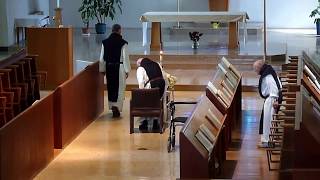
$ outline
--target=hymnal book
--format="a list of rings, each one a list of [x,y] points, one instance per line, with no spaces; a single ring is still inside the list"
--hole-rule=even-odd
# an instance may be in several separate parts
[[[218,100],[222,103],[225,108],[229,107],[228,106],[228,103],[224,100],[223,99],[218,93],[220,91],[212,84],[213,83],[209,81],[208,84],[208,88],[210,92],[214,95],[216,95]]]
[[[228,108],[228,104],[227,106],[226,101],[225,103],[219,95],[218,98],[217,98],[225,108]]]
[[[238,78],[239,79],[241,75],[240,74],[237,69],[235,69],[233,65],[224,57],[222,57],[222,62],[235,74]]]
[[[223,64],[222,66],[219,62],[218,67],[223,73],[223,74],[227,74],[227,70],[223,67]]]
[[[222,57],[221,61],[229,68],[231,65],[231,63],[224,57]]]
[[[223,66],[224,65],[218,64],[218,68],[224,73],[222,74],[226,74],[225,75],[231,82],[234,86],[236,85],[238,80],[237,77],[233,77],[235,76],[231,74],[233,73],[228,72]]]
[[[231,102],[230,101],[222,92],[223,91],[218,90],[218,96],[226,103],[224,104],[230,105]]]
[[[229,84],[228,80],[224,79],[221,83],[221,85],[225,87],[227,89],[228,89],[229,92],[233,94],[234,90],[234,89],[230,83]]]
[[[315,76],[311,71],[308,66],[305,65],[304,68],[305,72],[309,75],[312,80],[316,80],[316,77]]]
[[[234,88],[235,87],[236,87],[238,80],[231,75],[229,74],[231,73],[227,73],[226,76],[229,81],[230,79],[230,81]]]
[[[315,80],[315,84],[320,91],[320,85],[318,81],[319,80]]]
[[[225,94],[228,99],[231,100],[232,98],[232,94],[227,90],[229,89],[226,89],[223,85],[221,89],[223,90],[221,90],[223,94]]]
[[[221,84],[224,89],[232,96],[234,93],[230,87],[229,88],[223,80],[221,83]]]
[[[206,115],[206,116],[215,127],[219,129],[223,126],[222,125],[220,121],[213,112],[212,112],[209,108],[208,111]]]
[[[202,131],[198,130],[195,135],[195,136],[198,140],[205,148],[210,154],[213,148],[213,145],[204,134]]]
[[[199,130],[202,131],[205,136],[209,139],[211,143],[214,143],[216,139],[215,135],[213,134],[212,133],[205,124],[204,124],[200,125],[200,126]]]
[[[230,70],[231,71],[228,71],[231,75],[233,77],[237,80],[239,80],[239,78],[234,72]]]
[[[215,87],[211,81],[209,81],[208,84],[208,88],[212,94],[217,94],[218,92],[217,88]]]
[[[317,88],[316,84],[312,81],[310,77],[307,77],[309,81],[313,87],[317,92],[319,95],[320,93],[320,89]]]
[[[228,78],[224,78],[226,79],[224,80],[228,86],[229,88],[229,86],[232,87],[233,90],[235,90],[236,86],[235,84],[234,86]]]

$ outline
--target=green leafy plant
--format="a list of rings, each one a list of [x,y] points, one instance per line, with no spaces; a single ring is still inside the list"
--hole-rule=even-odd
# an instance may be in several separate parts
[[[81,17],[83,21],[84,24],[88,26],[91,19],[96,18],[99,24],[100,23],[105,23],[108,17],[109,17],[113,20],[115,17],[117,11],[116,10],[118,9],[122,15],[122,1],[120,0],[83,0],[81,6],[78,11],[81,13]]]
[[[105,23],[107,18],[109,17],[113,20],[115,17],[116,13],[116,9],[118,9],[122,15],[122,1],[120,0],[89,0],[92,4],[91,9],[92,7],[93,14],[96,18],[99,24],[100,23]]]
[[[315,18],[314,23],[320,23],[320,17],[319,19],[320,11],[320,0],[318,0],[318,4],[317,8],[312,11],[309,17],[313,18],[314,17],[318,16],[319,17]]]
[[[89,24],[90,20],[92,20],[94,16],[94,13],[92,9],[92,5],[93,5],[91,0],[83,0],[82,3],[82,4],[78,10],[78,12],[82,13],[81,14],[81,17],[83,22],[87,29],[88,27],[89,29]]]

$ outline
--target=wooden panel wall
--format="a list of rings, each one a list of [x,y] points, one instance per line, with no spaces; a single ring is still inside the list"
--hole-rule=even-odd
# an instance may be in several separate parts
[[[73,76],[73,32],[72,28],[27,28],[27,50],[28,54],[35,54],[39,55],[38,66],[38,70],[44,71],[48,71],[47,88],[50,89],[54,89],[61,84]]]
[[[6,125],[0,129],[0,180],[17,179],[31,179],[47,165],[54,157],[53,130],[53,95],[51,94],[34,105],[13,119]]]
[[[212,11],[227,11],[229,10],[228,6],[229,8],[229,0],[209,0],[209,10]]]
[[[103,112],[104,106],[103,97],[104,99],[103,75],[99,71],[99,63],[94,63],[75,76],[71,79],[64,83],[56,89],[55,94],[54,110],[55,112],[55,136],[54,140],[55,144],[55,148],[63,148],[69,143],[86,127],[93,121]]]

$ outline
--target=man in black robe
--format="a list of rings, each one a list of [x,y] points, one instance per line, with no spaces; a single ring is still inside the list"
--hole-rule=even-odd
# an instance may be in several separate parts
[[[258,145],[259,148],[263,148],[270,147],[269,137],[272,117],[273,117],[273,114],[277,113],[279,109],[279,104],[281,104],[282,100],[282,93],[281,91],[282,87],[281,82],[278,77],[271,65],[265,64],[263,60],[258,60],[253,65],[254,69],[259,76],[260,74],[259,85],[259,93],[262,98],[265,99],[261,115],[260,122],[259,134],[261,134],[261,139],[259,144]]]
[[[165,81],[163,77],[163,74],[161,66],[158,63],[151,60],[147,58],[141,58],[137,60],[137,67],[138,65],[137,74],[137,78],[139,86],[139,88],[159,88],[160,94],[159,100],[160,99],[162,98],[165,91]],[[140,130],[146,130],[148,127],[148,119],[150,119],[151,118],[147,118],[147,119],[142,121],[141,125],[139,127]],[[159,124],[158,120],[154,120],[153,123],[153,128],[154,130],[159,129]]]
[[[102,41],[102,47],[101,51],[100,60],[105,62],[105,72],[106,74],[109,108],[113,113],[113,117],[119,117],[122,110],[125,95],[126,79],[131,69],[130,65],[129,56],[127,52],[127,46],[128,42],[123,39],[121,35],[121,26],[118,24],[114,24],[112,27],[112,32],[110,36],[106,39]]]

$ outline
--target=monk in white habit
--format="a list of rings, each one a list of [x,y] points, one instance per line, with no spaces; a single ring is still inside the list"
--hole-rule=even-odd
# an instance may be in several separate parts
[[[279,108],[278,103],[279,105],[282,101],[282,95],[281,91],[282,87],[281,82],[278,77],[271,65],[265,64],[263,60],[257,60],[253,65],[253,67],[255,71],[259,76],[260,74],[259,85],[259,93],[261,97],[265,99],[261,115],[260,122],[259,134],[261,134],[261,139],[259,144],[258,145],[259,148],[266,148],[271,146],[273,145],[269,143],[269,138],[271,122],[272,119],[274,114],[278,112]]]
[[[112,32],[110,36],[106,39],[102,41],[102,45],[100,57],[100,68],[100,72],[105,72],[107,84],[108,98],[108,102],[109,108],[113,113],[113,117],[119,117],[122,110],[124,98],[125,98],[126,79],[131,69],[130,64],[128,50],[127,52],[128,46],[128,42],[123,39],[121,35],[121,26],[118,24],[114,24],[112,28]],[[101,64],[106,64],[102,66]]]

